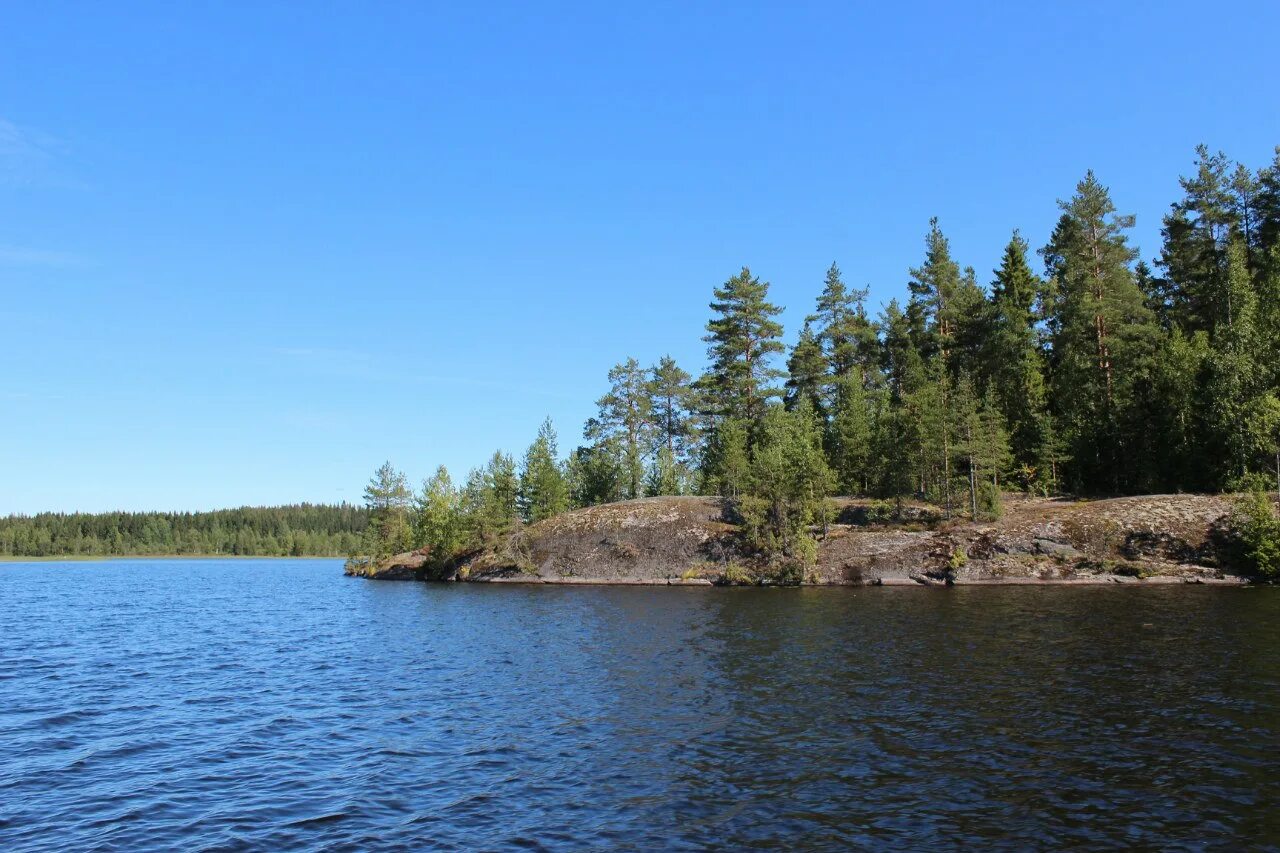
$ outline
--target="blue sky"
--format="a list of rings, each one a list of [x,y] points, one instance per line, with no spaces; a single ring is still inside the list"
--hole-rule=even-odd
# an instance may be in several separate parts
[[[1257,168],[1280,141],[1280,96],[1272,41],[1280,25],[1277,3],[1022,4],[686,3],[589,4],[265,3],[71,4],[5,3],[0,61],[0,511],[186,509],[299,501],[356,501],[371,470],[388,457],[417,481],[443,462],[460,478],[499,446],[519,454],[549,414],[566,449],[575,443],[612,364],[632,354],[646,364],[669,352],[690,370],[701,369],[709,290],[746,264],[771,283],[791,340],[835,259],[851,284],[870,287],[873,307],[904,293],[908,267],[919,262],[929,216],[938,216],[958,258],[987,281],[1013,226],[1041,246],[1065,197],[1088,167],[1096,170],[1122,210],[1139,216],[1135,237],[1146,259],[1156,255],[1159,221],[1202,140]]]

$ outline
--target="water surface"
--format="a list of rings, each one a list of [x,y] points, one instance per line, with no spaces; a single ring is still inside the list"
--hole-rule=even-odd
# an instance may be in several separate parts
[[[380,583],[343,578],[337,561],[239,560],[0,564],[0,850],[215,850],[847,848],[886,849],[1280,848],[1280,589],[1058,587],[821,589],[585,588]]]

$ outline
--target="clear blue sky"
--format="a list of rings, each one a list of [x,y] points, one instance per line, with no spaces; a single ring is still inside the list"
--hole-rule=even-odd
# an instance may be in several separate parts
[[[1136,238],[1146,259],[1156,254],[1159,221],[1202,140],[1257,168],[1280,141],[1280,81],[1274,54],[1280,3],[1049,4],[659,3],[614,4],[172,3],[152,4],[4,3],[0,57],[0,511],[206,508],[297,501],[356,501],[371,470],[388,457],[417,481],[443,462],[459,477],[498,447],[521,453],[546,414],[559,426],[562,451],[573,445],[612,364],[630,355],[649,363],[666,352],[697,371],[710,290],[745,264],[772,283],[792,340],[833,259],[851,284],[871,286],[873,307],[901,294],[933,214],[985,284],[1013,227],[1041,246],[1065,197],[1088,167],[1096,170],[1123,211],[1138,214]]]

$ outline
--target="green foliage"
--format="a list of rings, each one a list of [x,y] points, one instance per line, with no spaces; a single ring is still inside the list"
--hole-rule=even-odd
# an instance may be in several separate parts
[[[685,493],[689,477],[687,472],[666,446],[660,446],[657,452],[646,479],[645,492],[648,496],[679,495]]]
[[[1054,402],[1074,464],[1072,470],[1077,484],[1122,491],[1139,485],[1131,445],[1139,421],[1136,391],[1147,379],[1160,333],[1130,268],[1137,254],[1127,243],[1127,232],[1133,225],[1133,216],[1117,215],[1108,191],[1090,171],[1077,186],[1075,196],[1060,204],[1062,215],[1043,253],[1048,271]]]
[[[467,547],[494,547],[512,533],[520,522],[518,502],[519,489],[515,463],[511,456],[496,450],[484,469],[475,469],[470,474],[462,495],[462,515]]]
[[[422,491],[416,501],[416,515],[414,527],[414,543],[416,547],[429,548],[431,562],[438,568],[447,564],[458,552],[463,544],[464,530],[461,494],[454,487],[448,471],[444,466],[440,466],[432,477],[423,483]]]
[[[793,408],[802,400],[817,411],[823,411],[823,392],[827,371],[827,362],[820,343],[807,322],[788,360],[788,378],[785,384],[786,388],[784,402],[788,409]]]
[[[534,523],[566,511],[570,505],[569,485],[558,457],[558,441],[551,419],[547,418],[540,427],[536,438],[525,454],[520,474],[519,489],[519,502],[522,518],[529,523]]]
[[[1232,516],[1232,527],[1242,542],[1246,569],[1259,576],[1268,579],[1280,579],[1280,518],[1267,495],[1261,492],[1256,492],[1238,501]]]
[[[646,389],[650,401],[649,406],[657,441],[660,446],[664,446],[677,465],[686,467],[695,454],[698,437],[693,417],[695,394],[688,373],[680,368],[671,356],[663,356],[657,365],[650,368],[650,377]]]
[[[650,394],[650,380],[648,374],[633,357],[612,368],[608,375],[611,390],[597,401],[598,415],[590,420],[584,429],[584,437],[598,443],[613,441],[622,454],[623,490],[624,498],[642,497],[645,459],[652,449],[654,441],[653,399]]]
[[[719,583],[723,585],[750,585],[756,583],[756,579],[753,575],[747,568],[740,564],[735,562],[729,562],[724,567],[719,578]]]
[[[753,420],[759,417],[770,398],[778,396],[780,391],[771,383],[783,374],[771,365],[770,357],[783,351],[782,326],[774,319],[782,310],[768,301],[769,284],[752,275],[748,268],[743,267],[739,274],[714,290],[714,299],[710,306],[715,315],[707,324],[707,336],[709,368],[703,385],[717,415]]]
[[[363,496],[370,518],[363,546],[363,553],[379,558],[410,550],[413,536],[410,520],[412,497],[406,476],[394,468],[389,461],[379,467],[367,485]]]
[[[1043,250],[1044,278],[1032,272],[1027,241],[1014,229],[986,294],[971,267],[961,266],[935,218],[929,222],[923,262],[911,270],[907,303],[891,300],[873,322],[864,310],[867,291],[847,287],[835,263],[827,270],[821,293],[792,346],[784,374],[774,364],[786,349],[768,285],[746,269],[713,290],[705,373],[695,381],[668,356],[649,368],[630,358],[609,371],[609,388],[583,432],[588,442],[559,464],[549,423],[525,455],[518,480],[510,457],[499,454],[457,494],[459,548],[506,542],[522,518],[533,522],[571,507],[651,495],[717,493],[736,505],[749,544],[768,557],[771,568],[810,562],[815,532],[830,522],[830,491],[889,498],[897,516],[909,496],[938,502],[947,517],[998,518],[1003,488],[1046,494],[1203,490],[1280,481],[1280,147],[1270,165],[1254,173],[1201,146],[1182,194],[1162,223],[1163,244],[1154,269],[1142,263],[1128,241],[1134,217],[1118,214],[1109,191],[1091,171],[1077,184]],[[370,493],[370,540],[383,550],[403,543],[405,497],[388,465]],[[430,487],[421,498],[413,533],[419,543],[449,539],[422,515],[445,515],[446,494]]]
[[[589,506],[623,500],[627,473],[621,441],[611,438],[587,447],[579,447],[570,455],[566,468],[566,479],[572,504],[576,506]]]
[[[729,418],[721,421],[714,427],[707,445],[703,469],[704,493],[721,495],[730,498],[737,498],[747,486],[750,466],[747,425],[741,419]]]
[[[820,429],[814,411],[804,401],[792,412],[775,406],[765,410],[751,454],[747,492],[736,501],[746,541],[750,547],[765,554],[810,565],[816,557],[810,527],[826,514],[833,478],[822,450]]]
[[[370,517],[367,509],[346,504],[330,505],[301,504],[277,507],[249,507],[208,512],[170,512],[48,513],[0,518],[0,555],[19,557],[159,555],[310,556],[333,557],[348,555],[358,550]]]

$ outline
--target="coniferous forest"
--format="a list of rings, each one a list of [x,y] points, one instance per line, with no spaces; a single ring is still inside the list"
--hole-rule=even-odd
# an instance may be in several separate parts
[[[908,261],[909,291],[872,314],[865,290],[849,286],[836,263],[815,276],[817,299],[789,347],[766,281],[745,267],[712,291],[705,372],[695,377],[667,357],[648,367],[629,357],[613,367],[581,443],[562,458],[549,420],[520,460],[500,451],[457,484],[442,466],[415,496],[405,476],[387,463],[375,474],[364,496],[373,516],[362,551],[376,556],[425,545],[438,560],[499,542],[514,529],[573,508],[646,496],[692,494],[725,496],[750,545],[785,559],[812,561],[815,534],[830,512],[828,495],[872,495],[899,507],[906,498],[934,502],[948,517],[994,518],[1008,492],[1096,496],[1185,491],[1210,492],[1280,490],[1280,157],[1256,170],[1202,146],[1162,222],[1162,244],[1154,258],[1143,260],[1128,238],[1135,218],[1117,209],[1107,185],[1089,171],[1058,205],[1058,222],[1040,244],[1013,228],[997,269],[981,275],[953,254],[941,222],[928,222],[920,258]],[[1251,523],[1280,542],[1280,525],[1266,501],[1253,501]]]
[[[0,555],[34,557],[57,556],[185,555],[280,556],[345,556],[357,549],[368,520],[367,509],[344,504],[335,506],[305,504],[279,507],[254,507],[194,513],[125,512],[99,513],[48,513],[0,518]]]

